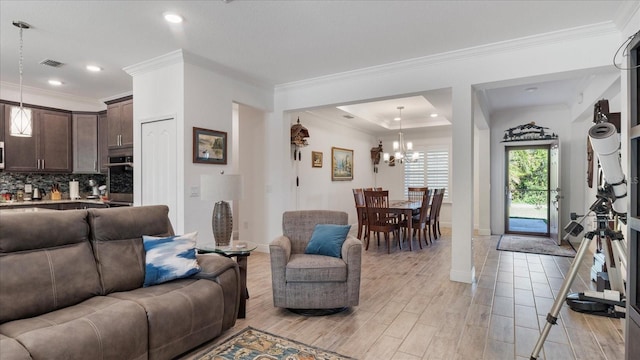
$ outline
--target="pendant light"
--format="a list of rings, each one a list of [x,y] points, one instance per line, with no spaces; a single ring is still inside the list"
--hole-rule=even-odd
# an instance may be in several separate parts
[[[20,102],[19,107],[12,107],[10,115],[11,122],[10,129],[10,135],[20,137],[31,137],[33,128],[32,121],[32,114],[31,109],[25,109],[23,105],[23,91],[22,87],[23,79],[23,29],[29,29],[30,25],[21,21],[14,21],[12,24],[20,29],[20,34],[19,79]]]
[[[394,154],[393,159],[389,153],[383,153],[383,161],[391,166],[394,166],[396,162],[402,164],[410,162],[414,162],[418,160],[419,156],[419,152],[413,152],[413,146],[412,142],[404,142],[404,135],[402,131],[402,120],[401,113],[405,106],[398,106],[399,116],[393,119],[400,122],[399,125],[398,141],[393,141],[393,146]]]

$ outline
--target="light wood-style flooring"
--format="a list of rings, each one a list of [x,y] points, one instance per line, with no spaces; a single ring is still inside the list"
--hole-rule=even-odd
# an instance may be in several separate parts
[[[342,313],[321,317],[305,317],[273,307],[269,255],[264,253],[252,253],[248,263],[248,288],[251,296],[247,304],[247,317],[237,321],[235,326],[213,341],[202,346],[184,358],[190,359],[248,326],[359,359],[392,360],[446,359],[529,359],[556,294],[573,259],[541,255],[496,251],[499,236],[477,236],[473,241],[477,282],[473,285],[449,281],[451,251],[449,230],[443,228],[443,236],[432,245],[411,251],[395,249],[389,255],[383,242],[378,246],[373,242],[368,251],[363,251],[360,305]],[[558,325],[554,325],[538,359],[597,359],[624,360],[623,320],[586,315],[574,312],[564,304]],[[589,281],[589,271],[592,261],[590,257],[583,262],[579,277],[571,287],[574,292],[596,287]]]

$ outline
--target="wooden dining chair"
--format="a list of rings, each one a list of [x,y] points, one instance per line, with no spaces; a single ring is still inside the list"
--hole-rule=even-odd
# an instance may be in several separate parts
[[[442,205],[444,197],[445,192],[445,188],[441,188],[440,191],[441,195],[438,202],[436,209],[435,219],[434,226],[434,235],[436,239],[440,236],[441,236],[440,225],[440,212]],[[436,231],[437,229],[437,233],[436,235]]]
[[[408,187],[407,190],[408,196],[408,200],[413,202],[422,201],[425,193],[427,192],[428,188],[429,187]]]
[[[358,225],[358,229],[357,238],[362,239],[363,230],[366,230],[367,225],[366,220],[366,207],[364,195],[364,190],[360,188],[357,188],[353,190],[354,199],[357,213]],[[365,232],[365,238],[368,234],[368,232]]]
[[[399,225],[397,222],[397,218],[393,212],[389,209],[389,202],[388,191],[374,191],[365,190],[364,193],[366,207],[367,227],[366,245],[364,250],[368,250],[372,232],[376,233],[376,238],[379,246],[380,238],[380,233],[384,233],[385,240],[387,244],[388,253],[390,253],[390,249],[391,243],[390,234],[395,234],[395,237],[399,239]],[[398,243],[401,249],[400,240]]]
[[[444,194],[444,188],[440,189],[435,189],[431,203],[428,219],[429,231],[429,238],[432,243],[431,233],[433,233],[433,238],[438,239],[437,225],[439,210],[441,206],[443,200]]]
[[[424,196],[428,189],[427,187],[409,187],[408,186],[407,191],[408,200],[412,202],[418,202],[422,201]],[[412,212],[414,216],[419,214],[421,210],[421,208],[416,209]]]
[[[420,208],[420,212],[412,217],[412,222],[413,236],[418,235],[418,242],[421,249],[422,249],[422,239],[424,238],[425,243],[428,247],[429,241],[427,237],[427,233],[429,229],[429,208],[432,195],[434,191],[432,190],[426,190],[423,194],[421,199],[422,203]],[[408,230],[408,222],[406,219],[401,222],[400,227]],[[408,238],[408,236],[404,236],[404,238]]]

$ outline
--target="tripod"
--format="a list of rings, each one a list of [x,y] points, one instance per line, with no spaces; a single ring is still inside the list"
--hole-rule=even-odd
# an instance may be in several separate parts
[[[575,279],[585,254],[593,238],[598,235],[604,238],[610,238],[614,254],[614,259],[619,259],[626,268],[626,251],[620,242],[623,238],[621,232],[610,229],[608,224],[610,211],[610,202],[608,198],[604,196],[598,195],[598,199],[591,205],[589,214],[584,215],[583,220],[592,212],[595,212],[597,220],[597,229],[586,233],[577,252],[576,256],[563,283],[550,311],[547,315],[545,325],[536,343],[531,355],[530,360],[536,360],[551,329],[551,325],[556,325],[559,313],[568,294],[570,287]],[[571,226],[574,222],[567,227],[577,231],[577,233],[571,231],[569,235],[577,235],[582,231],[582,227],[578,224]]]

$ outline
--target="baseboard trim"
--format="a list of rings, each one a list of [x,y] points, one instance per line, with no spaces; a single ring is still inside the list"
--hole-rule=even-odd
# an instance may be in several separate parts
[[[491,235],[491,229],[478,229],[477,231],[479,236],[487,236]]]
[[[450,280],[453,281],[465,283],[469,283],[470,284],[475,282],[475,267],[473,266],[470,273],[466,271],[462,271],[451,269],[450,272]]]

